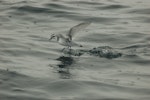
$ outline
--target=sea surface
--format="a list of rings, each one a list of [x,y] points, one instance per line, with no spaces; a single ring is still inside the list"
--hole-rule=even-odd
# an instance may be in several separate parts
[[[150,0],[0,0],[0,100],[150,100]],[[79,55],[68,54],[68,51],[61,51],[64,47],[56,42],[55,39],[49,41],[51,34],[61,34],[65,35],[71,27],[83,22],[92,22],[89,26],[76,34],[73,40],[79,44],[83,44],[83,47],[72,47],[72,51],[78,52]],[[91,51],[101,49],[101,51]],[[96,53],[102,54],[100,56]],[[120,56],[113,56],[117,54]]]

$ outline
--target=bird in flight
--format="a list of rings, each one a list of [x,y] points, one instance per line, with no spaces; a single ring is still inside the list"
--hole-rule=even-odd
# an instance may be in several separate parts
[[[81,23],[71,28],[67,34],[65,36],[61,34],[51,34],[50,39],[48,40],[53,40],[51,39],[56,38],[57,41],[60,45],[67,46],[68,49],[71,49],[72,46],[77,46],[82,47],[82,45],[78,44],[73,41],[73,37],[76,33],[85,28],[92,23],[90,22],[84,22],[82,23]]]

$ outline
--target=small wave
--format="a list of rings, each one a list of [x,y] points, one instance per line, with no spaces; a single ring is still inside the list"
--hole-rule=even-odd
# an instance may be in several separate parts
[[[44,6],[45,6],[56,9],[62,9],[60,10],[65,9],[66,10],[75,9],[75,8],[62,5],[63,4],[59,5],[61,4],[48,3],[49,4],[44,4]]]
[[[11,41],[9,42],[16,40],[8,37],[0,37],[0,40],[4,41],[8,41],[6,42]]]
[[[90,50],[73,50],[71,49],[70,51],[66,49],[64,49],[63,53],[72,55],[76,56],[80,56],[84,54],[85,53],[87,53],[91,55],[105,58],[110,59],[117,58],[122,56],[122,53],[116,51],[112,48],[108,46],[104,46],[100,47],[94,48]]]
[[[134,49],[146,47],[150,47],[150,45],[148,44],[136,44],[129,46],[122,48],[123,49]]]
[[[14,57],[24,56],[31,55],[29,56],[33,55],[31,56],[37,56],[42,57],[40,56],[45,56],[45,57],[49,55],[48,51],[47,53],[45,52],[39,51],[29,50],[32,48],[27,48],[29,49],[17,49],[5,50],[1,50],[1,52],[8,54],[6,55],[16,56]]]
[[[121,5],[106,5],[108,6],[96,7],[102,10],[108,10],[111,9],[109,10],[116,9],[129,8],[129,6]]]
[[[41,13],[48,12],[49,9],[45,8],[38,7],[28,6],[23,6],[21,7],[14,7],[14,9],[16,9],[20,11],[24,11],[37,13]]]
[[[148,8],[146,9],[136,9],[129,12],[129,13],[138,14],[150,14],[150,9]]]
[[[62,14],[63,13],[64,14],[68,14],[69,12],[58,10],[56,10],[49,8],[36,7],[30,6],[23,6],[21,7],[14,7],[11,9],[15,9],[22,12],[36,13],[44,13],[48,14],[49,13]]]
[[[72,2],[68,2],[66,3],[70,3],[73,4],[71,3],[77,4],[90,5],[104,5],[104,3],[94,2],[82,1],[70,1]]]
[[[10,71],[9,69],[5,70],[0,69],[0,74],[1,72],[0,76],[3,77],[12,78],[10,77],[15,77],[20,78],[18,77],[22,78],[29,77],[27,76],[14,71]]]
[[[150,18],[144,18],[142,21],[145,23],[150,23]]]
[[[122,53],[118,52],[114,50],[112,50],[114,49],[108,46],[103,46],[105,47],[100,47],[94,48],[90,50],[89,49],[89,54],[92,55],[102,57],[109,59],[117,58],[122,56]]]

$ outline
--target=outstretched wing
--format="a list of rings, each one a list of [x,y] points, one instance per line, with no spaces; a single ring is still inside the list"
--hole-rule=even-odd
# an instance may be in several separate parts
[[[85,28],[90,24],[92,23],[90,22],[84,22],[82,23],[81,23],[75,26],[70,29],[68,34],[66,35],[68,36],[71,41],[72,39],[72,38],[76,32],[78,32],[83,29]]]

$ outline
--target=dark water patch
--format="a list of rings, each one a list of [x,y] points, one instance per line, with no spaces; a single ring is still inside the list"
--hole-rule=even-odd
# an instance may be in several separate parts
[[[129,6],[121,5],[106,5],[108,6],[96,7],[97,8],[103,10],[113,10],[118,9],[129,8]]]
[[[77,8],[75,8],[66,6],[61,4],[60,6],[60,4],[48,3],[47,4],[43,4],[46,6],[50,8],[57,9],[61,9],[61,10],[63,9],[68,10],[72,10]]]
[[[70,14],[71,12],[64,11],[58,10],[53,9],[49,8],[36,7],[30,6],[24,6],[20,7],[12,7],[12,9],[15,9],[22,12],[36,13],[42,13],[47,14],[51,13],[56,14]]]
[[[73,57],[69,57],[65,56],[67,57],[63,56],[61,56],[55,60],[61,61],[61,65],[58,67],[63,68],[64,68],[68,66],[73,64],[74,62],[74,61]]]
[[[97,2],[91,1],[93,2],[85,1],[70,1],[66,3],[72,4],[76,4],[81,5],[79,4],[86,5],[93,5],[91,6],[98,5],[103,5],[105,4],[101,2]]]
[[[146,9],[137,9],[130,11],[129,12],[129,13],[136,14],[150,14],[150,9],[148,8],[144,8]]]

